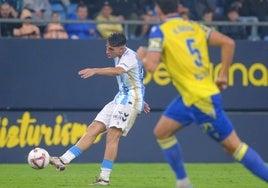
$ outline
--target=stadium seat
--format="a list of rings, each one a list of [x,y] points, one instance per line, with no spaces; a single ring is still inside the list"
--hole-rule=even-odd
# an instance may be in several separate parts
[[[268,41],[268,36],[264,36],[263,39],[264,41]]]
[[[244,23],[258,23],[259,21],[257,17],[255,16],[241,16],[237,19],[241,22]],[[248,39],[252,41],[256,41],[261,39],[260,38],[258,35],[258,30],[257,26],[251,26],[251,31],[250,35]]]
[[[226,2],[223,0],[216,0],[214,1],[216,6],[218,9],[218,14],[222,16],[223,16],[225,11],[225,7],[224,6]]]
[[[74,14],[75,14],[77,8],[77,4],[73,4],[73,3],[69,5],[68,5],[66,9],[67,18],[68,17],[69,17]]]

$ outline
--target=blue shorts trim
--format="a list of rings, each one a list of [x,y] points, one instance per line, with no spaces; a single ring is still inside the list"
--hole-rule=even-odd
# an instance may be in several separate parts
[[[181,96],[176,97],[168,106],[164,112],[163,115],[176,121],[180,123],[184,126],[187,126],[195,122],[203,131],[205,133],[211,137],[215,140],[219,142],[225,139],[233,130],[233,126],[231,122],[225,113],[222,107],[222,102],[221,95],[217,94],[210,97],[210,104],[207,105],[212,107],[213,113],[207,113],[203,111],[198,107],[194,104],[189,107],[184,104]]]

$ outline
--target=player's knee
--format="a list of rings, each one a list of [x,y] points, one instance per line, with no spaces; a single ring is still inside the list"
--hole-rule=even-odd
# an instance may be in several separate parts
[[[87,128],[87,131],[90,132],[99,132],[97,131],[102,132],[106,130],[106,126],[101,122],[97,121],[93,121]]]
[[[163,131],[162,131],[156,126],[153,131],[154,136],[158,139],[161,139],[163,136]]]
[[[156,127],[153,132],[153,133],[157,140],[158,138],[160,140],[165,139],[173,135],[174,134],[170,134],[170,133],[157,128],[158,127]]]
[[[225,139],[221,142],[222,146],[223,146],[224,150],[227,154],[232,155],[240,148],[238,147],[241,147],[242,142],[235,132],[236,131],[232,131],[232,133]]]
[[[110,127],[108,130],[107,135],[109,138],[119,139],[122,135],[123,131],[122,133],[122,129],[114,127]]]

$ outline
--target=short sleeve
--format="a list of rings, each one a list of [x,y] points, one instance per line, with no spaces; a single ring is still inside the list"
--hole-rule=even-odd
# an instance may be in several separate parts
[[[206,38],[208,39],[211,33],[212,29],[202,24],[199,24],[201,28],[206,34]]]
[[[117,65],[117,66],[121,67],[127,72],[131,69],[135,67],[136,65],[137,67],[137,61],[136,57],[132,57],[133,55],[129,56],[126,56],[122,57],[122,58]]]
[[[159,26],[160,25],[155,25],[157,26],[153,26],[150,31],[148,45],[148,51],[161,52],[162,52],[162,48],[163,42],[164,37],[162,32]]]

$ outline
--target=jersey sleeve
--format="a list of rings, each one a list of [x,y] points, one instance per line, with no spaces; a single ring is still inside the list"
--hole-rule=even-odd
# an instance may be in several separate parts
[[[160,25],[155,25],[157,26],[153,26],[150,31],[149,35],[148,46],[148,51],[161,52],[162,52],[162,48],[164,37],[162,32],[159,26]]]
[[[212,29],[208,27],[203,24],[199,24],[201,28],[206,34],[206,38],[208,39],[211,33]]]
[[[120,61],[120,62],[117,66],[117,67],[121,67],[127,72],[131,69],[135,67],[136,65],[137,67],[137,59],[135,57],[127,56],[128,57],[123,57]]]

